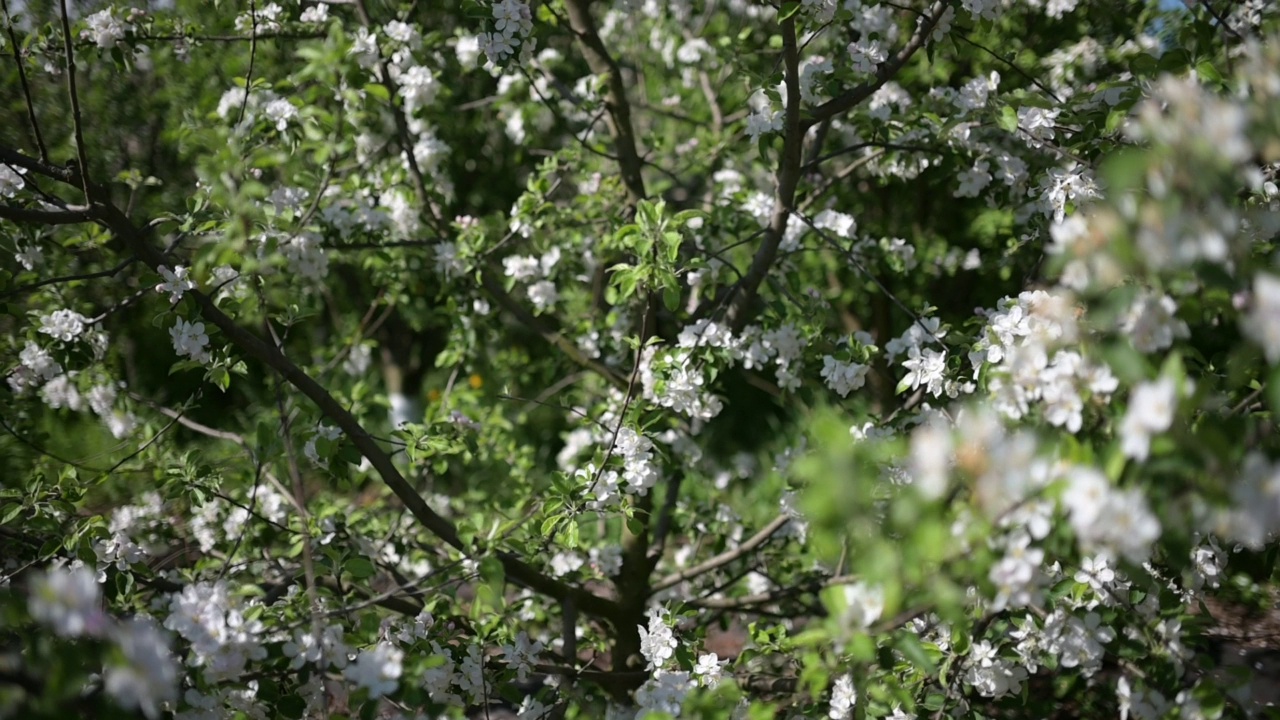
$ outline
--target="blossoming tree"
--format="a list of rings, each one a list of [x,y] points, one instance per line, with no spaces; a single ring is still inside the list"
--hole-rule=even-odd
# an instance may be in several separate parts
[[[1076,0],[463,2],[155,3],[155,7],[3,0],[0,151],[0,426],[0,717],[297,718],[578,717],[1238,717],[1260,713],[1270,689],[1255,667],[1267,641],[1238,621],[1276,602],[1275,534],[1280,531],[1280,260],[1279,256],[1280,52],[1269,2],[1081,3]]]

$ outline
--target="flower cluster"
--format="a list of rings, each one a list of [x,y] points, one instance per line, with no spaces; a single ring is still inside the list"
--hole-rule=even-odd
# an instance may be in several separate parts
[[[170,329],[170,336],[172,340],[175,352],[180,356],[185,356],[198,363],[208,363],[211,359],[207,346],[209,342],[209,338],[205,331],[205,327],[203,322],[192,323],[184,319],[179,319],[175,325]]]
[[[532,12],[527,3],[520,0],[498,0],[492,5],[493,30],[480,34],[479,41],[482,49],[492,64],[499,65],[519,49],[522,62],[532,57],[535,44],[531,36],[533,28]]]
[[[138,709],[151,720],[160,717],[163,708],[177,699],[179,676],[178,664],[170,649],[170,638],[149,618],[141,616],[120,623],[103,612],[100,588],[91,571],[83,567],[54,567],[36,574],[31,583],[28,607],[33,619],[50,627],[59,636],[71,639],[86,637],[106,638],[119,650],[120,659],[105,666],[103,673],[103,689],[125,709]]]

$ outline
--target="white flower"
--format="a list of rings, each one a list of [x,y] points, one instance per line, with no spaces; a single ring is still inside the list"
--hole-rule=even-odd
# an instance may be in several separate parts
[[[544,311],[553,307],[558,300],[558,292],[554,283],[549,280],[542,280],[529,286],[528,291],[528,295],[536,310],[540,312]]]
[[[940,498],[946,490],[948,485],[953,444],[951,433],[944,425],[938,422],[928,422],[920,425],[912,432],[908,468],[912,483],[924,497],[932,499]]]
[[[37,266],[43,262],[43,250],[37,245],[25,246],[27,247],[19,246],[14,259],[21,264],[26,270],[35,270]],[[6,171],[6,166],[0,166],[0,176]],[[4,195],[2,186],[0,188],[0,196]],[[0,184],[4,180],[0,178]]]
[[[992,179],[992,175],[989,171],[989,163],[985,160],[978,160],[971,169],[961,171],[958,176],[959,187],[953,194],[957,197],[977,197],[981,191],[989,185]]]
[[[180,356],[188,356],[193,360],[200,363],[207,363],[211,358],[206,347],[210,341],[205,332],[205,325],[201,322],[192,323],[180,318],[170,332],[175,351]]]
[[[291,103],[287,100],[282,98],[276,98],[268,102],[263,111],[268,120],[274,123],[277,130],[281,132],[287,129],[289,123],[298,117],[298,109]]]
[[[848,720],[853,712],[857,698],[857,692],[853,685],[851,675],[845,674],[836,679],[831,696],[830,706],[827,716],[830,720]]]
[[[459,63],[464,68],[474,68],[481,52],[479,36],[470,35],[457,38],[455,53]]]
[[[715,653],[708,653],[700,656],[692,671],[693,675],[697,678],[702,687],[713,688],[717,686],[721,679],[722,673],[722,664],[718,657]]]
[[[558,577],[562,577],[576,571],[585,564],[585,560],[581,555],[571,552],[558,552],[551,559],[550,563],[552,574]]]
[[[176,632],[189,643],[191,654],[187,664],[204,668],[204,676],[208,681],[233,680],[242,677],[250,661],[263,660],[268,654],[262,643],[263,626],[261,622],[247,619],[222,582],[214,583],[201,582],[187,585],[181,592],[172,594],[169,599],[169,614],[164,623],[165,627]]]
[[[83,400],[70,374],[64,374],[50,380],[41,390],[42,399],[53,409],[58,409],[64,407],[78,412],[83,406]]]
[[[1160,524],[1150,509],[1140,490],[1134,489],[1120,491],[1112,488],[1104,475],[1095,469],[1083,466],[1074,468],[1067,475],[1068,486],[1062,497],[1071,524],[1083,549],[1090,551],[1095,549],[1122,556],[1136,563],[1144,562],[1149,556],[1151,546],[1160,534]]]
[[[114,631],[113,636],[123,656],[123,664],[108,664],[103,673],[103,689],[125,709],[139,708],[148,718],[158,718],[165,703],[176,703],[178,696],[179,666],[170,649],[170,638],[149,617],[135,617]]]
[[[26,185],[20,174],[26,171],[22,169],[15,170],[6,164],[0,164],[0,197],[7,198],[11,198],[15,196],[17,192]]]
[[[62,373],[62,366],[53,359],[49,352],[31,341],[27,341],[19,356],[21,365],[45,381],[51,380]]]
[[[512,645],[502,645],[503,659],[509,667],[516,669],[518,682],[525,683],[538,661],[539,655],[544,648],[543,643],[539,641],[531,642],[526,632],[520,631],[517,635]]]
[[[658,608],[650,608],[649,613],[648,629],[643,626],[638,627],[641,639],[641,653],[648,662],[648,670],[662,669],[673,657],[677,646],[677,642],[671,629],[666,623],[663,617],[663,611]]]
[[[1165,431],[1171,426],[1177,406],[1177,389],[1175,381],[1170,378],[1162,378],[1154,382],[1140,384],[1131,392],[1128,408],[1119,428],[1124,455],[1141,461],[1147,459],[1151,436]]]
[[[922,350],[918,347],[911,347],[908,351],[908,359],[904,360],[902,364],[909,372],[902,382],[912,390],[924,386],[928,392],[936,397],[943,393],[946,352],[929,349]]]
[[[361,651],[354,664],[348,666],[344,672],[344,677],[358,687],[368,689],[370,698],[378,698],[395,691],[398,685],[398,679],[402,672],[403,651],[388,642],[382,642],[370,649]]]
[[[35,620],[51,627],[56,634],[64,637],[99,636],[106,630],[108,618],[101,608],[101,596],[94,573],[86,567],[67,568],[57,567],[35,576],[30,583],[29,612]]]
[[[824,357],[824,365],[821,375],[826,381],[829,388],[838,393],[842,398],[847,396],[850,391],[860,389],[864,385],[869,366],[853,362],[843,362],[836,360],[833,356],[828,355]]]
[[[383,29],[388,38],[396,42],[408,45],[413,45],[417,43],[419,39],[416,29],[411,25],[402,21],[394,20],[385,24]]]
[[[513,38],[500,32],[486,32],[479,36],[480,45],[490,62],[497,64],[514,52]]]
[[[887,52],[878,40],[869,40],[850,43],[847,48],[852,60],[854,71],[861,74],[869,74],[875,72],[877,65],[884,62],[887,58]]]
[[[757,140],[761,134],[780,131],[783,125],[783,114],[779,111],[773,111],[768,108],[764,108],[751,113],[746,120],[746,132],[753,141]]]
[[[664,713],[673,716],[679,716],[685,697],[692,688],[688,673],[680,672],[658,671],[635,692],[635,701],[642,711],[636,717],[643,717],[649,711]]]
[[[304,446],[304,455],[314,463],[322,467],[328,467],[327,461],[320,458],[318,453],[317,442],[320,438],[331,441],[335,440],[342,435],[340,428],[319,424],[316,430],[316,434],[311,437]],[[397,410],[401,410],[404,417],[412,417],[411,412],[412,402],[406,402],[402,408],[397,408],[395,400],[397,396],[405,401],[409,400],[405,396],[398,394],[392,394],[392,415],[397,427],[406,422],[411,422],[411,420],[401,420]],[[418,409],[418,419],[421,420],[421,413]]]
[[[528,280],[539,276],[541,269],[538,259],[530,256],[511,256],[503,259],[504,274],[518,281]]]
[[[1032,107],[1023,107],[1018,109],[1018,126],[1025,134],[1024,138],[1032,147],[1037,147],[1044,141],[1053,140],[1055,133],[1055,123],[1058,111]]]
[[[801,96],[806,103],[819,104],[823,98],[814,90],[819,83],[820,76],[832,74],[835,65],[831,60],[821,56],[813,56],[805,60],[801,66],[799,80]]]
[[[1280,277],[1265,273],[1260,273],[1255,276],[1252,297],[1252,303],[1249,315],[1242,320],[1242,329],[1245,335],[1261,346],[1268,362],[1273,365],[1280,364]]]
[[[355,33],[349,54],[356,56],[358,63],[363,67],[369,68],[377,62],[378,52],[377,34],[369,32],[366,27],[358,27]]]
[[[813,219],[813,225],[819,229],[828,231],[842,238],[849,239],[854,238],[857,228],[857,223],[855,218],[847,214],[832,210],[822,210]]]
[[[172,270],[160,265],[157,270],[166,282],[156,285],[156,291],[162,293],[166,292],[170,294],[170,300],[173,305],[179,302],[184,293],[197,287],[195,282],[189,278],[190,270],[182,266],[177,266]]]
[[[868,585],[862,582],[842,586],[845,605],[843,619],[858,629],[868,628],[880,618],[884,609],[884,594],[881,588]]]
[[[399,94],[404,98],[405,112],[410,115],[419,108],[429,104],[435,99],[440,86],[431,70],[424,66],[415,66],[400,75],[400,87]]]
[[[1152,353],[1170,347],[1176,338],[1185,338],[1190,335],[1186,323],[1176,318],[1177,305],[1173,298],[1144,291],[1136,299],[1121,323],[1120,330],[1130,337],[1136,349],[1144,353]]]
[[[279,249],[285,258],[291,272],[314,282],[321,280],[327,275],[329,260],[324,250],[321,237],[316,232],[303,232],[280,243]]]
[[[104,49],[112,49],[125,35],[125,25],[114,16],[114,11],[111,7],[107,9],[93,14],[84,19],[89,28],[81,32],[81,38],[93,40],[98,47]]]
[[[75,311],[63,309],[42,317],[39,332],[46,334],[64,342],[69,342],[80,336],[83,332],[88,319]]]
[[[324,23],[328,18],[328,5],[324,3],[320,3],[303,11],[299,19],[302,23],[313,23],[317,24]]]

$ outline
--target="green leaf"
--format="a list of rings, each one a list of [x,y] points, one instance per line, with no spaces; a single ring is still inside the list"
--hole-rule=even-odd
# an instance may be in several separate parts
[[[1127,118],[1129,114],[1128,110],[1118,109],[1113,109],[1107,116],[1105,123],[1105,133],[1110,134],[1116,132]]]
[[[364,91],[370,96],[385,102],[389,102],[391,96],[387,87],[378,83],[369,83],[364,86]]]
[[[22,504],[13,504],[8,507],[0,518],[0,525],[7,524],[21,513],[25,506]]]
[[[361,452],[351,444],[343,444],[338,448],[337,455],[338,459],[349,464],[358,465],[363,461],[363,456]]]
[[[368,578],[375,574],[376,568],[371,561],[363,557],[358,556],[348,559],[343,566],[344,572],[356,580],[360,580]]]
[[[1272,369],[1266,387],[1266,396],[1271,409],[1274,414],[1280,415],[1280,366]]]
[[[665,306],[668,310],[673,312],[677,311],[680,305],[681,297],[681,293],[679,288],[669,286],[663,289],[663,301]]]
[[[1195,66],[1197,75],[1202,79],[1218,84],[1223,83],[1224,79],[1222,75],[1212,63],[1207,60],[1203,60]]]
[[[936,663],[914,634],[904,633],[897,636],[896,645],[905,658],[926,676],[932,676],[936,671]]]
[[[783,3],[779,12],[779,22],[787,21],[797,14],[801,7],[801,3],[797,1],[789,1]]]
[[[998,126],[1010,133],[1016,133],[1018,128],[1018,118],[1016,110],[1011,106],[1006,106],[1002,108],[1000,116],[997,120]]]
[[[210,369],[209,374],[209,379],[224,392],[229,388],[230,382],[230,375],[226,368],[222,366],[217,366]]]

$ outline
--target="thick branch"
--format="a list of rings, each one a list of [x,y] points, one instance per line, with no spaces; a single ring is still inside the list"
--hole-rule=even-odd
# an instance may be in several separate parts
[[[608,51],[599,35],[589,8],[590,0],[567,0],[566,5],[571,27],[577,37],[585,58],[593,74],[605,78],[608,89],[605,100],[609,115],[608,122],[611,133],[617,147],[618,161],[630,204],[634,205],[647,196],[642,175],[643,164],[637,150],[635,135],[626,88],[619,66]]]
[[[872,78],[866,82],[850,89],[812,110],[802,124],[805,130],[817,123],[850,110],[869,98],[894,77],[924,44],[949,7],[949,3],[936,2],[915,33],[898,53],[878,66]]]
[[[91,209],[83,207],[74,207],[63,210],[46,210],[0,205],[0,219],[36,225],[42,225],[46,226],[83,223],[93,221]]]
[[[24,169],[38,174],[73,186],[80,187],[80,174],[72,167],[60,167],[25,155],[5,146],[0,146],[0,163]]]
[[[323,414],[337,425],[378,472],[384,482],[422,525],[446,543],[464,553],[469,551],[451,522],[436,513],[406,480],[376,441],[361,425],[357,419],[317,382],[274,347],[240,326],[220,309],[208,295],[198,291],[189,291],[201,309],[202,317],[218,327],[230,342],[248,355],[269,366],[316,404]],[[598,617],[613,618],[616,611],[615,604],[583,589],[570,586],[546,576],[513,555],[500,554],[506,572],[515,582],[556,599],[571,597],[583,611]],[[171,263],[143,231],[136,227],[118,208],[104,203],[100,207],[102,221],[130,247],[144,263],[154,269]]]
[[[767,230],[747,272],[740,282],[732,288],[726,318],[734,332],[740,332],[751,317],[750,308],[765,278],[776,261],[794,203],[796,190],[801,173],[802,147],[805,129],[801,124],[800,112],[801,98],[799,75],[799,55],[794,16],[782,23],[784,76],[787,93],[783,124],[783,148],[775,175],[776,185],[773,213]]]

